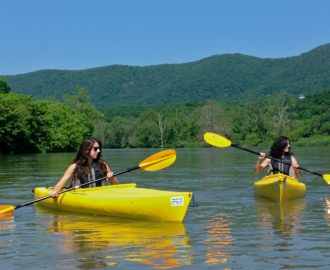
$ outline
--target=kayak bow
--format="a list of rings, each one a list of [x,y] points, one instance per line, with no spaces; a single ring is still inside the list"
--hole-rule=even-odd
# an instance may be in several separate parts
[[[255,190],[257,196],[261,197],[277,202],[283,202],[299,198],[304,196],[306,189],[305,184],[300,182],[296,179],[290,176],[289,176],[280,173],[278,174],[269,175],[264,177],[260,180],[254,183]]]

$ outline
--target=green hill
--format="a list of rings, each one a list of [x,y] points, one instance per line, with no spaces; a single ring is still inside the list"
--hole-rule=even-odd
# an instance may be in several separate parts
[[[75,94],[76,87],[82,87],[87,89],[92,98],[93,103],[100,108],[107,108],[117,106],[156,105],[179,103],[199,102],[211,99],[221,102],[236,102],[242,99],[271,96],[274,92],[283,91],[296,95],[302,95],[312,94],[330,88],[330,44],[326,44],[298,56],[274,59],[266,58],[266,59],[238,54],[228,54],[213,56],[194,62],[182,64],[166,64],[142,67],[134,66],[114,65],[75,71],[65,70],[44,70],[23,74],[8,76],[3,76],[15,92],[32,95],[39,99],[46,99],[61,100],[64,94]]]

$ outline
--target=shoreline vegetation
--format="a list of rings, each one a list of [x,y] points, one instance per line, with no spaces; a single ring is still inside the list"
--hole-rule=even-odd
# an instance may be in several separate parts
[[[203,141],[203,134],[207,131],[215,132],[226,136],[236,143],[247,146],[268,146],[277,135],[287,135],[296,146],[330,146],[330,90],[319,91],[315,94],[302,97],[293,96],[285,92],[279,92],[268,99],[252,98],[233,104],[223,104],[214,100],[197,103],[173,104],[158,106],[134,106],[113,107],[100,111],[92,103],[86,89],[78,87],[76,95],[64,95],[63,102],[44,100],[35,100],[32,96],[14,93],[3,79],[0,80],[0,153],[5,154],[11,153],[68,152],[75,151],[84,136],[95,136],[103,142],[105,148],[159,148],[208,147]]]

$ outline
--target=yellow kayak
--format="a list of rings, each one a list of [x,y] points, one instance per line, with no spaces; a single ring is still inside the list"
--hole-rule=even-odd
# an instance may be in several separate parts
[[[181,192],[169,191],[141,188],[137,188],[135,183],[131,184],[124,184],[90,188],[82,188],[63,193],[56,198],[49,198],[36,203],[39,205],[58,210],[96,215],[126,218],[133,219],[148,220],[166,222],[182,222],[184,218],[192,196],[192,192]],[[35,187],[34,194],[35,199],[50,195],[51,188],[42,187]]]
[[[287,175],[286,175],[280,173],[278,174],[269,175],[264,177],[260,180],[254,183],[255,190],[257,196],[269,199],[276,202],[283,202],[302,197],[304,196],[306,189],[305,184],[300,182],[296,179]]]

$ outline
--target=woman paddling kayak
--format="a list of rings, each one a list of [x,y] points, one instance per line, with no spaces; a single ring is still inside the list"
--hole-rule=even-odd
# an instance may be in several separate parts
[[[102,151],[102,144],[98,139],[91,137],[84,139],[80,146],[79,150],[73,162],[67,169],[62,177],[53,189],[51,193],[51,197],[56,197],[68,181],[71,180],[72,182],[72,186],[76,186],[98,179],[104,178],[104,180],[108,179],[113,184],[119,184],[118,180],[114,177],[111,169],[107,162],[101,159]],[[105,185],[107,181],[100,181],[85,187],[89,187]]]
[[[274,174],[281,173],[297,178],[301,175],[298,162],[296,158],[291,150],[290,142],[288,138],[284,136],[279,136],[281,137],[276,138],[270,150],[269,156],[279,161],[268,158],[266,153],[261,152],[257,160],[255,168],[255,172],[258,173],[262,170],[260,169],[268,168],[268,174]]]

